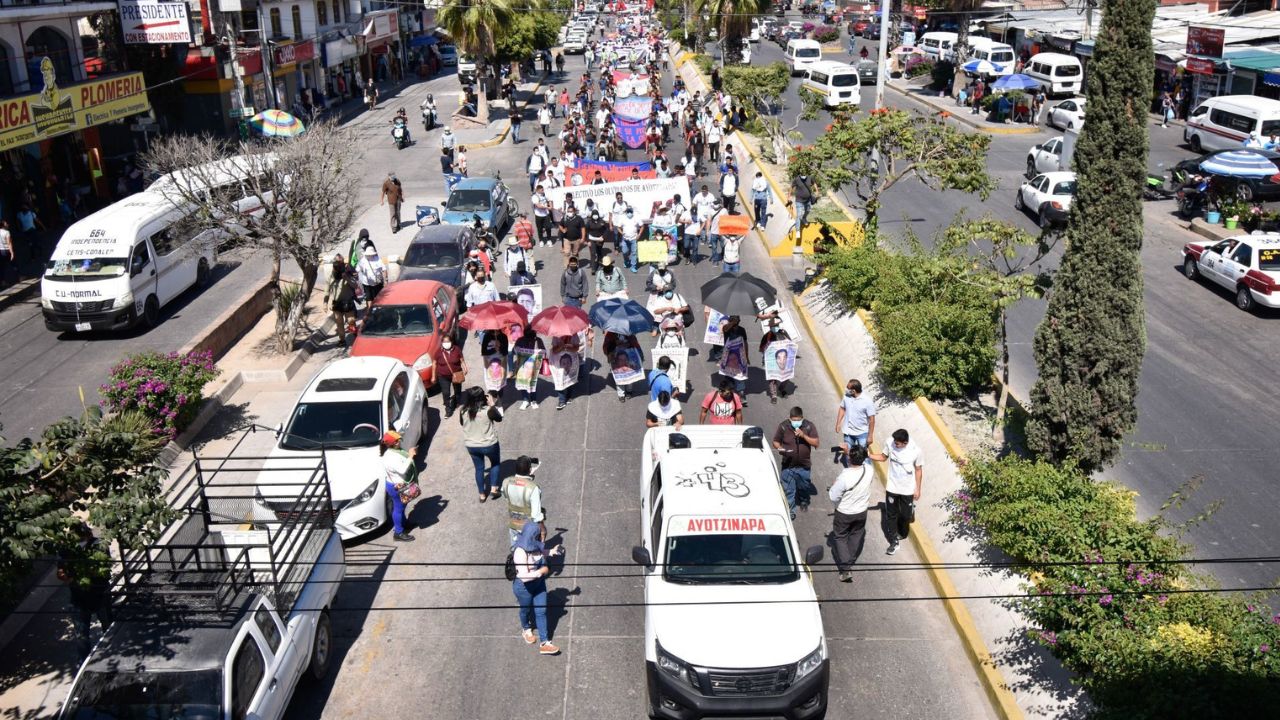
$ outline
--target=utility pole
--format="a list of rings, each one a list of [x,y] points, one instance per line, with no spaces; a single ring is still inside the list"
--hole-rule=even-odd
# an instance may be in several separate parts
[[[875,99],[875,110],[883,108],[883,100],[885,81],[888,71],[887,60],[889,33],[889,0],[880,0],[880,22],[881,26],[877,56],[877,77]]]
[[[1091,39],[1093,35],[1093,15],[1096,4],[1096,0],[1082,0],[1085,9],[1084,18],[1083,39]]]

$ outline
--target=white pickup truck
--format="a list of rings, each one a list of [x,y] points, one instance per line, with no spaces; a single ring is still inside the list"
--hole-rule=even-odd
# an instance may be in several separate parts
[[[175,507],[182,513],[157,544],[125,555],[116,587],[117,618],[81,666],[60,716],[68,720],[119,718],[251,719],[276,720],[283,717],[296,687],[306,674],[320,680],[328,673],[333,647],[329,610],[345,574],[344,549],[332,525],[332,503],[321,455],[307,459],[313,475],[299,490],[294,512],[281,520],[249,525],[254,483],[262,484],[261,459],[203,458],[196,460],[174,486]],[[296,467],[289,473],[288,486],[297,488]]]
[[[825,717],[828,699],[829,662],[820,611],[808,566],[822,560],[822,546],[811,546],[801,557],[777,469],[760,428],[747,426],[684,426],[679,432],[670,427],[650,429],[644,437],[641,466],[642,544],[633,549],[633,560],[644,568],[645,608],[645,650],[649,717],[678,720],[707,716],[783,717],[789,720],[812,720]]]

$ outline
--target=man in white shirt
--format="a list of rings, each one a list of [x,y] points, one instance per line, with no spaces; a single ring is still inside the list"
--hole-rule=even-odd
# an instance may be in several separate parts
[[[718,162],[720,158],[720,145],[722,137],[722,133],[720,127],[714,123],[709,123],[706,136],[706,143],[709,154],[709,158],[712,163]]]
[[[495,286],[482,270],[476,274],[476,278],[468,287],[464,296],[465,303],[470,308],[482,303],[498,300],[498,294]]]
[[[626,211],[630,208],[629,204],[625,202],[621,191],[615,194],[615,199],[609,210],[609,217],[610,223],[616,233],[620,233],[622,224],[625,219]]]
[[[542,131],[543,137],[547,137],[549,133],[550,124],[553,117],[553,113],[552,109],[554,106],[550,104],[544,104],[538,111],[538,119]]]
[[[526,169],[529,179],[531,193],[535,188],[539,174],[546,168],[547,163],[545,158],[535,150],[530,155],[526,163]]]
[[[548,175],[555,178],[560,187],[566,183],[566,169],[564,164],[560,162],[560,158],[558,157],[552,157],[547,170]]]
[[[527,268],[534,265],[531,259],[520,245],[514,234],[508,237],[508,245],[504,257],[504,269],[508,276],[510,283],[512,277],[516,272],[519,265],[523,264]]]
[[[837,412],[835,433],[843,435],[846,450],[858,444],[866,449],[874,436],[874,428],[877,409],[873,401],[864,395],[862,385],[858,379],[850,379],[846,385],[846,390]]]
[[[531,199],[534,211],[535,224],[537,231],[540,246],[550,246],[552,242],[552,220],[551,216],[552,208],[551,200],[546,196],[543,185],[538,185]]]
[[[698,192],[692,199],[692,210],[695,220],[701,224],[700,236],[690,238],[686,237],[686,243],[690,260],[696,263],[697,259],[698,245],[701,240],[706,240],[710,242],[709,238],[711,231],[711,221],[718,208],[718,201],[715,195],[710,192],[707,185],[703,184]]]
[[[533,153],[540,155],[545,163],[549,163],[550,157],[550,151],[543,138],[538,138],[537,143],[533,149]]]
[[[865,528],[871,488],[871,483],[874,472],[863,447],[856,445],[841,457],[842,470],[829,490],[829,498],[836,506],[833,521],[833,554],[841,582],[853,582],[852,569],[862,551],[865,538]]]
[[[618,227],[621,239],[619,246],[619,251],[628,262],[630,272],[634,273],[638,272],[638,243],[645,225],[644,221],[635,216],[634,210],[628,206],[625,211],[622,221]]]
[[[738,188],[738,179],[736,173],[731,169],[721,174],[719,185],[721,199],[721,204],[732,213],[735,212]]]
[[[606,122],[609,118],[609,112],[602,108],[596,111],[595,116],[595,122],[597,130],[602,130],[605,126]]]
[[[910,524],[914,519],[915,504],[921,496],[923,473],[923,456],[918,446],[910,442],[908,431],[903,428],[893,431],[891,442],[886,453],[868,453],[868,457],[878,462],[888,462],[888,478],[886,486],[885,514],[889,545],[886,554],[895,555],[900,541],[908,537]]]

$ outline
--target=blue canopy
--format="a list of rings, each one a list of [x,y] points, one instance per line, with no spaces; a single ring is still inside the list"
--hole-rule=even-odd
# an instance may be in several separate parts
[[[993,84],[993,88],[1003,90],[1009,90],[1013,89],[1022,90],[1027,90],[1040,87],[1040,81],[1024,74],[1016,73],[1000,78]]]

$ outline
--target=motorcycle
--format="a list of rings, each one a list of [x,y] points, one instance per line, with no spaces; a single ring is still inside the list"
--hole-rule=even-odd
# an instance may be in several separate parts
[[[1185,219],[1190,219],[1199,216],[1211,199],[1209,195],[1209,179],[1202,179],[1197,182],[1183,186],[1176,192],[1178,212]]]
[[[429,131],[435,128],[437,121],[437,115],[434,106],[422,108],[422,119],[424,130]]]
[[[403,149],[409,145],[407,126],[397,118],[394,124],[391,133],[396,145],[397,149]]]
[[[1149,172],[1146,181],[1142,194],[1143,199],[1155,201],[1171,199],[1177,196],[1177,191],[1168,189],[1168,184],[1164,175]]]

